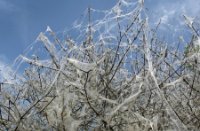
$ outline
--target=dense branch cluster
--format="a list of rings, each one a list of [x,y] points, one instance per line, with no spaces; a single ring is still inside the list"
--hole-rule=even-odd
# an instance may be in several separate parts
[[[16,82],[6,83],[6,79],[0,85],[0,129],[5,130],[40,130],[87,131],[127,131],[142,130],[146,131],[153,130],[179,130],[183,131],[200,129],[200,107],[199,58],[198,45],[200,42],[198,31],[191,23],[187,23],[193,34],[193,38],[190,44],[187,45],[186,51],[181,51],[178,46],[185,43],[182,41],[176,45],[170,45],[159,39],[156,35],[159,25],[154,30],[148,25],[148,21],[142,1],[138,3],[130,3],[124,0],[120,0],[110,11],[107,11],[103,19],[91,22],[90,18],[91,13],[95,9],[88,9],[89,21],[88,26],[76,25],[81,37],[77,39],[72,37],[66,36],[62,39],[48,27],[46,32],[40,34],[37,40],[39,44],[42,44],[49,57],[45,58],[43,54],[37,54],[31,58],[26,56],[20,56],[21,60],[29,65],[24,71],[23,77],[16,77]],[[184,18],[188,21],[187,17]]]

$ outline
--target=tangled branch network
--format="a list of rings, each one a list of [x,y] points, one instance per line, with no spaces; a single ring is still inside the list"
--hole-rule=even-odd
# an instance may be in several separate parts
[[[159,22],[155,29],[150,27],[148,21],[148,16],[145,9],[143,0],[136,1],[120,0],[114,7],[109,10],[102,11],[88,8],[83,16],[80,20],[75,22],[73,28],[60,32],[55,33],[49,26],[45,32],[40,33],[36,41],[29,46],[23,55],[19,56],[16,61],[17,67],[24,68],[24,74],[19,76],[17,74],[13,81],[9,82],[5,79],[1,84],[0,99],[0,130],[35,130],[92,131],[140,131],[175,130],[179,131],[196,130],[200,130],[200,101],[199,66],[199,38],[198,29],[193,26],[193,21],[189,21],[189,17],[185,16],[186,24],[193,35],[190,43],[181,41],[175,45],[171,45],[162,40],[157,37],[157,30],[159,30]],[[180,44],[187,45],[184,51],[179,49]],[[101,16],[101,19],[94,16]]]

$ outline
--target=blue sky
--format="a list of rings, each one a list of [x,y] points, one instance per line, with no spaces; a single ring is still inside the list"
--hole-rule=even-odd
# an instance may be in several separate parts
[[[99,9],[109,9],[115,4],[116,0],[0,0],[0,61],[12,62],[19,54],[22,54],[26,47],[34,41],[37,37],[39,33],[46,30],[47,24],[55,31],[63,31],[66,27],[70,27],[76,19],[80,18],[80,17],[88,6]]]
[[[27,46],[34,42],[40,32],[46,31],[47,26],[49,26],[55,31],[62,31],[67,28],[70,28],[75,20],[79,19],[87,7],[90,6],[95,9],[104,10],[109,9],[115,5],[118,0],[0,0],[0,68],[2,65],[11,64],[15,58],[19,55],[23,53]],[[162,23],[160,29],[160,34],[165,35],[165,39],[170,40],[177,39],[172,34],[181,34],[187,35],[187,32],[182,32],[185,31],[184,26],[183,14],[193,17],[200,15],[200,0],[145,0],[145,6],[148,10],[149,20],[151,25],[156,25],[161,18]],[[135,0],[126,0],[129,1],[137,1]]]

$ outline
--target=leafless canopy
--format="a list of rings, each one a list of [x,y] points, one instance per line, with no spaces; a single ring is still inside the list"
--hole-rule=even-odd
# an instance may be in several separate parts
[[[184,51],[180,50],[179,46],[186,44],[181,41],[175,45],[168,44],[156,37],[159,25],[153,29],[148,25],[148,21],[142,1],[138,3],[130,3],[124,0],[120,0],[111,10],[103,12],[106,14],[101,20],[96,20],[92,21],[92,12],[101,12],[90,8],[87,10],[89,19],[86,27],[84,23],[74,25],[74,29],[78,30],[79,35],[73,36],[65,35],[63,39],[59,36],[48,27],[46,32],[40,34],[37,40],[39,44],[42,44],[48,57],[38,54],[32,57],[20,56],[20,60],[30,65],[25,69],[22,77],[16,77],[16,80],[11,82],[3,81],[0,85],[0,130],[24,130],[28,131],[35,130],[90,131],[137,131],[177,130],[181,131],[192,130],[200,130],[200,109],[199,58],[199,48],[200,40],[197,29],[188,21],[188,17],[185,16],[186,23],[193,34],[193,39],[187,46]]]

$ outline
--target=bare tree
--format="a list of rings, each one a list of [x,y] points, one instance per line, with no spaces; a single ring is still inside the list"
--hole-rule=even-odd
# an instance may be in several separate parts
[[[91,18],[91,14],[94,9],[88,8],[88,15],[89,18],[87,26],[76,27],[79,31],[81,37],[71,39],[74,37],[66,37],[62,39],[48,27],[46,32],[42,33],[38,36],[38,40],[43,46],[49,56],[47,59],[42,59],[43,56],[39,54],[31,58],[24,56],[20,56],[21,60],[29,64],[25,70],[22,78],[17,77],[14,83],[1,83],[0,116],[0,128],[3,130],[56,130],[71,131],[80,130],[109,131],[158,130],[179,130],[183,131],[200,129],[200,105],[199,68],[199,49],[198,44],[200,44],[198,32],[191,22],[185,17],[186,23],[191,29],[195,39],[191,42],[196,43],[195,47],[188,44],[185,51],[182,51],[178,48],[182,41],[176,45],[168,45],[157,37],[157,30],[160,24],[153,30],[148,24],[143,1],[136,4],[121,0],[109,11],[108,11],[103,19],[92,22]]]

